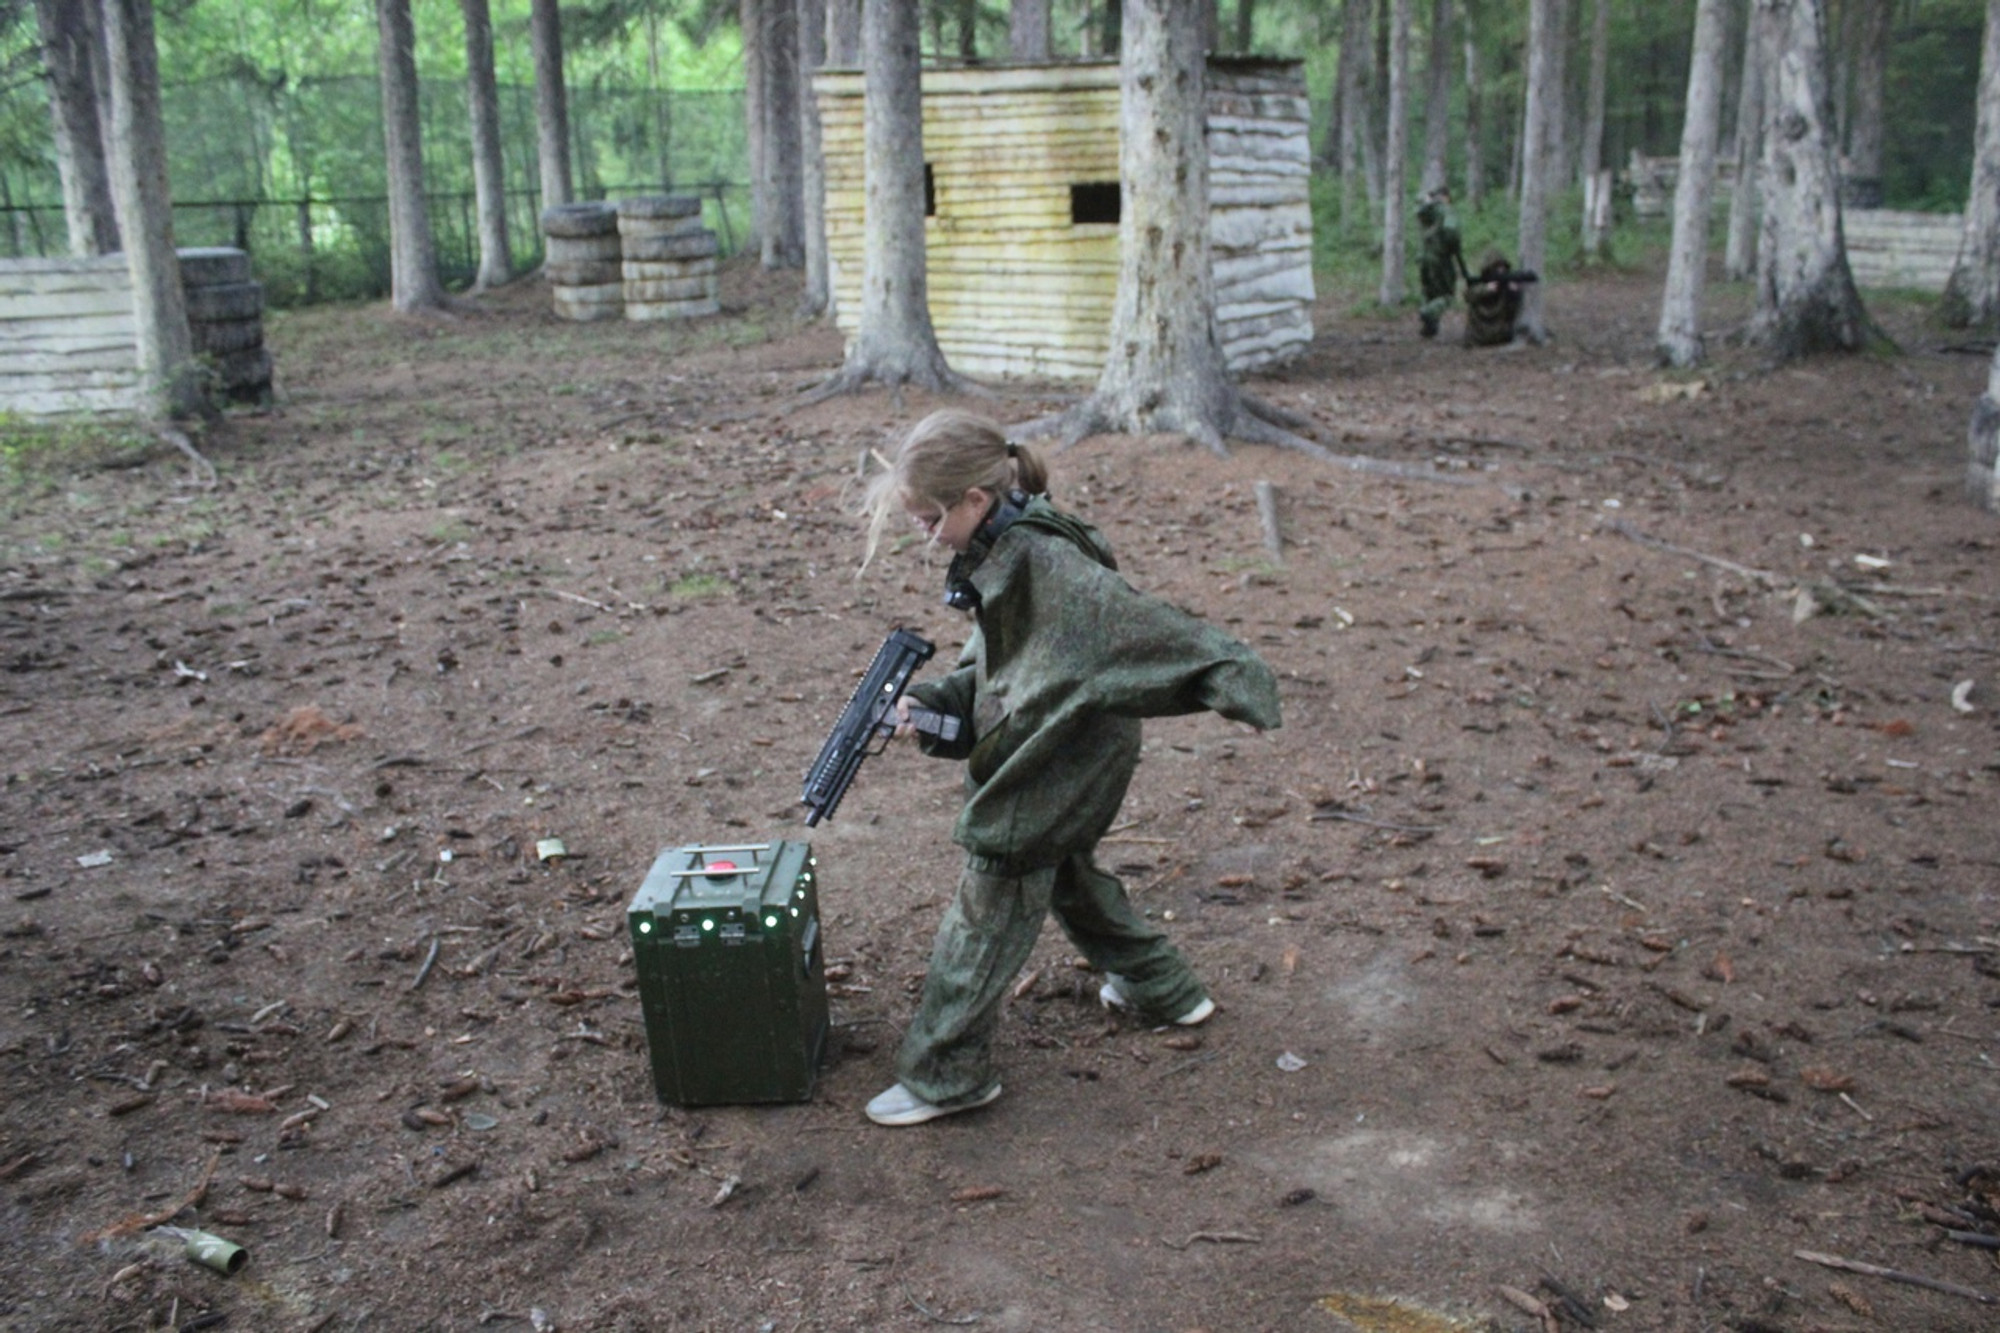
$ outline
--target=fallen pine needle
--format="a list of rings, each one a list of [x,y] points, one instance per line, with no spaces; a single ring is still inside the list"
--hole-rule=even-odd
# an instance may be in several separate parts
[[[1226,1231],[1197,1231],[1189,1235],[1185,1240],[1178,1243],[1168,1240],[1163,1242],[1173,1249],[1184,1250],[1196,1243],[1201,1242],[1220,1244],[1252,1244],[1261,1243],[1261,1237],[1253,1233]]]
[[[86,1234],[79,1239],[86,1244],[129,1235],[164,1224],[186,1208],[198,1205],[205,1199],[222,1154],[219,1150],[211,1155],[197,1183],[185,1195],[162,1210],[129,1216],[108,1226]]]

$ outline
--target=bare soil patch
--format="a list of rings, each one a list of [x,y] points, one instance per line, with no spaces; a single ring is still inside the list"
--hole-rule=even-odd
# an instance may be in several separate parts
[[[939,603],[942,563],[908,547],[855,578],[859,535],[840,498],[860,459],[932,404],[878,394],[779,411],[839,361],[837,336],[793,320],[790,282],[732,269],[721,318],[690,327],[561,324],[531,283],[442,323],[345,308],[275,318],[280,403],[205,440],[221,484],[193,486],[180,456],[16,488],[0,569],[0,1326],[10,1329],[342,1328],[1235,1330],[1399,1327],[1375,1300],[1504,1330],[1541,1326],[1502,1285],[1614,1330],[1988,1329],[1996,1313],[1965,1294],[1820,1266],[1807,1250],[2000,1295],[1993,1254],[1945,1234],[2000,1230],[2000,823],[2000,589],[1994,521],[1960,500],[1964,425],[1987,369],[1899,306],[1879,310],[1906,351],[1764,370],[1729,349],[1699,382],[1648,368],[1657,275],[1605,275],[1554,289],[1550,347],[1479,355],[1325,301],[1312,354],[1254,386],[1342,451],[1437,469],[1443,480],[1401,479],[1254,448],[1220,459],[1173,439],[1094,438],[1055,459],[1057,497],[1108,532],[1130,577],[1253,642],[1282,676],[1287,725],[1261,737],[1209,717],[1149,724],[1147,756],[1106,858],[1174,932],[1223,1007],[1197,1035],[1111,1018],[1052,930],[1004,1021],[1005,1096],[990,1108],[908,1131],[868,1125],[955,871],[956,770],[899,748],[869,763],[835,820],[814,831],[833,984],[833,1056],[809,1105],[664,1109],[650,1088],[623,908],[660,847],[798,836],[797,784],[860,666],[898,623],[954,647],[965,624]],[[233,1278],[191,1265],[143,1223],[162,1217],[239,1241],[252,1258]],[[1256,482],[1278,487],[1287,546],[1274,564],[1258,522]],[[980,407],[1020,419],[1061,399],[1016,386]]]

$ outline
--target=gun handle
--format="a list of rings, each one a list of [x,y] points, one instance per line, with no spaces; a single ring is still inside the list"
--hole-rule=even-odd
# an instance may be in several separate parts
[[[917,731],[934,737],[941,742],[949,744],[958,738],[961,727],[961,719],[954,715],[913,706],[909,710],[909,722]]]

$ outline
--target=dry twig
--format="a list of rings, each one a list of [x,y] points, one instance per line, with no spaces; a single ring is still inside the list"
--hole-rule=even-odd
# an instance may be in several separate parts
[[[1603,523],[1607,529],[1639,544],[1690,558],[1723,570],[1753,583],[1769,588],[1776,588],[1782,581],[1777,575],[1674,544],[1652,536],[1618,520],[1611,520]]]
[[[1988,1305],[2000,1303],[1995,1297],[1976,1289],[1910,1272],[1849,1259],[1826,1253],[1801,1250],[1795,1252],[1795,1258],[1827,1267],[1874,1277],[1969,1299]]]

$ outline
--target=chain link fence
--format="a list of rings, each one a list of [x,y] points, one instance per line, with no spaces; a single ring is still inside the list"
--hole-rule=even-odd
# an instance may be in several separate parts
[[[234,245],[252,253],[270,305],[381,297],[391,284],[380,91],[376,78],[364,76],[268,83],[247,77],[165,86],[162,92],[177,245]],[[570,89],[571,160],[578,199],[672,192],[702,196],[706,223],[730,252],[743,236],[749,218],[747,147],[742,92],[690,92],[585,86]],[[470,283],[479,260],[466,89],[456,81],[425,81],[420,92],[427,198],[440,274],[449,287]],[[65,253],[67,233],[52,152],[39,159],[0,159],[0,255],[18,257]],[[532,88],[506,86],[499,91],[509,233],[514,271],[528,272],[541,263],[540,200]]]

